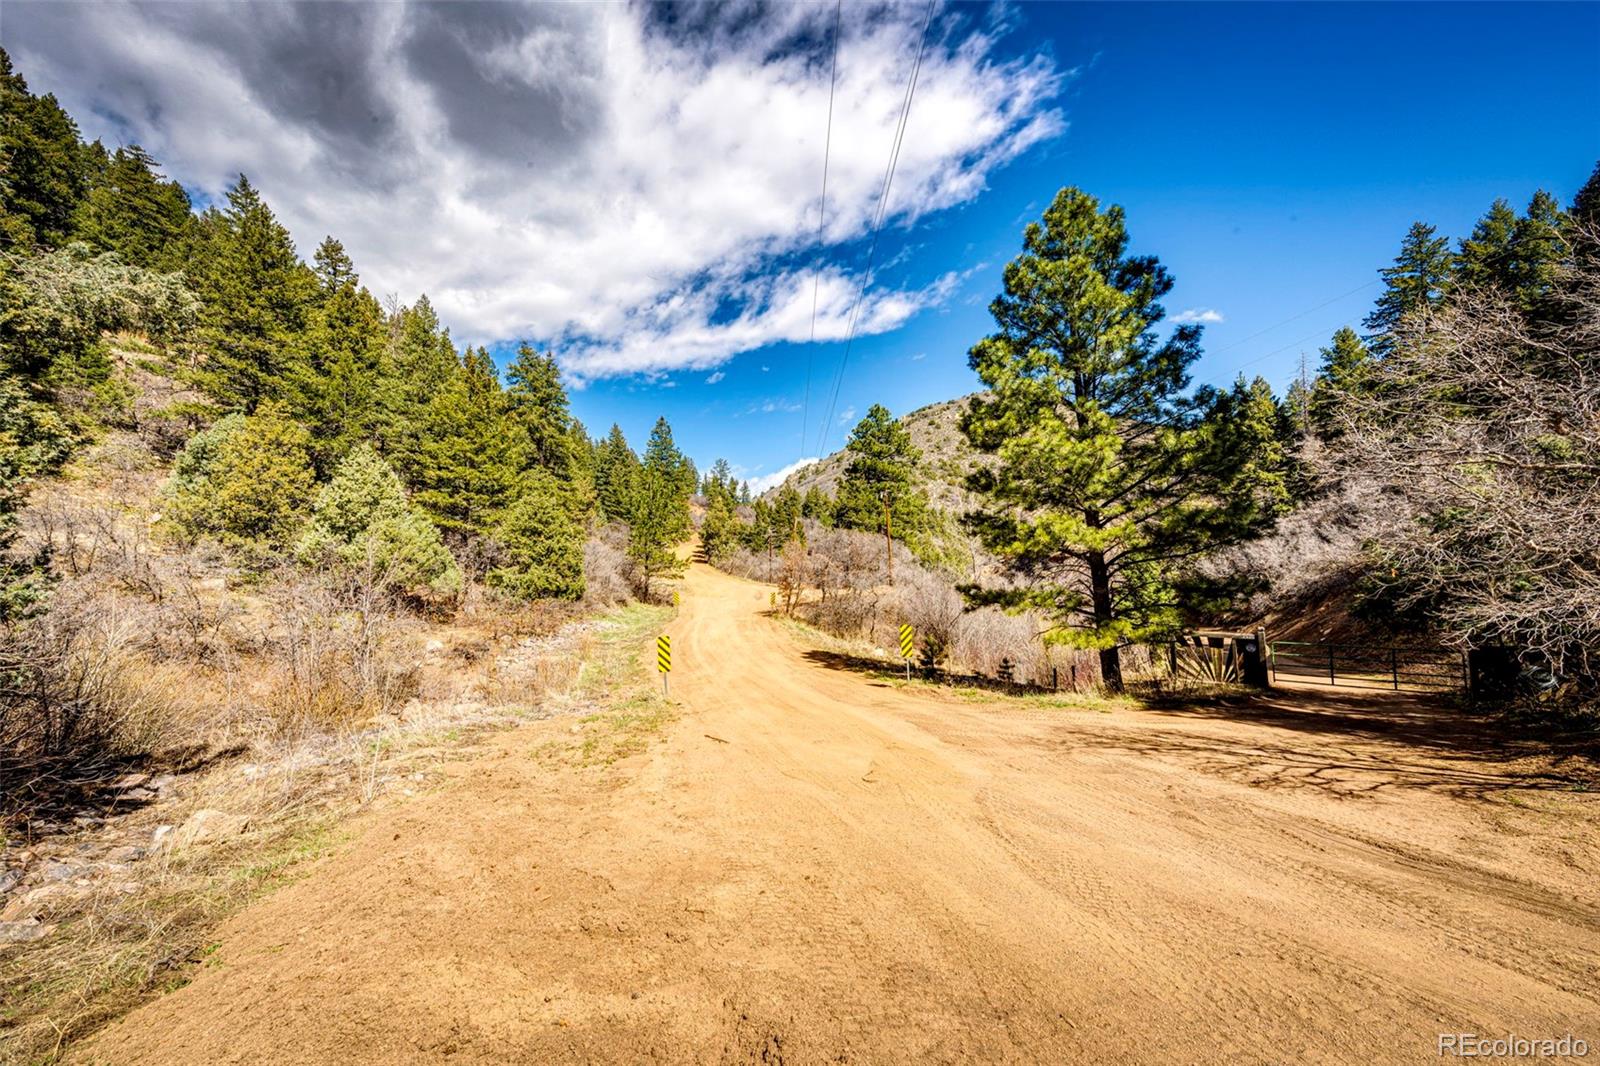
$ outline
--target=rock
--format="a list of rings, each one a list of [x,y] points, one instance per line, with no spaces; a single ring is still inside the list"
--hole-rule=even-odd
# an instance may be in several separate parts
[[[145,785],[150,779],[150,773],[130,773],[113,782],[111,788],[124,791]]]
[[[177,778],[175,774],[162,774],[152,779],[146,786],[157,791],[162,791],[170,787],[176,782]]]
[[[152,847],[159,848],[170,836],[175,826],[170,825],[160,825],[153,831],[151,843]]]
[[[134,862],[144,857],[147,851],[143,848],[133,845],[125,845],[109,849],[104,856],[106,861],[115,864],[126,864]]]
[[[13,869],[0,872],[0,895],[8,893],[20,883],[22,878],[20,870]]]
[[[196,582],[196,588],[212,591],[225,591],[227,587],[226,577],[213,577],[203,578]]]
[[[41,870],[40,877],[41,882],[45,884],[52,884],[69,880],[79,875],[81,868],[77,865],[69,863],[51,860],[44,863]]]
[[[43,923],[34,918],[15,921],[0,921],[0,943],[27,943],[39,940],[50,934],[56,927],[52,924]]]
[[[431,639],[424,645],[424,651],[431,654],[441,651],[445,646],[442,640],[436,639]]]
[[[212,809],[204,809],[195,813],[173,833],[171,846],[175,849],[183,849],[195,844],[219,841],[238,836],[245,832],[250,826],[250,817]]]
[[[146,787],[136,787],[120,793],[116,798],[117,802],[143,802],[155,799],[159,795],[156,791]]]
[[[92,890],[88,887],[62,883],[57,883],[35,888],[13,899],[0,913],[0,921],[12,921],[33,917],[43,912],[55,912],[77,903],[88,897]]]

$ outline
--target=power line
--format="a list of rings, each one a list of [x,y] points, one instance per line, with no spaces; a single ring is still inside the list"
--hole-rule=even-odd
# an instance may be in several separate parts
[[[1242,339],[1208,353],[1212,357],[1233,350],[1281,327],[1339,302],[1380,283],[1382,278],[1371,280],[1355,288],[1282,320]],[[1234,379],[1244,369],[1298,345],[1328,333],[1324,328],[1237,365],[1228,372]],[[1226,384],[1215,375],[1200,383],[1220,385]]]
[[[818,249],[814,271],[814,285],[805,387],[802,409],[802,426],[799,444],[800,459],[804,458],[810,387],[814,360],[814,347],[825,229],[825,214],[829,166],[831,154],[831,126],[835,94],[842,0],[836,0],[825,145],[818,227]]]
[[[1328,335],[1329,330],[1325,327],[1320,329],[1238,365],[1230,373],[1234,379],[1244,368],[1258,363],[1311,340]],[[1209,380],[1201,383],[1221,386],[1227,383],[1214,377]]]
[[[1215,355],[1232,350],[1316,311],[1320,310],[1380,283],[1382,278],[1369,281],[1351,290],[1304,311],[1300,312],[1240,340],[1209,353]]]
[[[851,316],[846,340],[827,413],[820,426],[817,453],[821,455],[839,397],[850,352],[859,323],[866,292],[870,283],[873,260],[880,232],[887,213],[887,206],[925,50],[927,34],[931,21],[935,0],[929,0],[898,124],[892,143],[891,153],[872,228],[861,285]]]

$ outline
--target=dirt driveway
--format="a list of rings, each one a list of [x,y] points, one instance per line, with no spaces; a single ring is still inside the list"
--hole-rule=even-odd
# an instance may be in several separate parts
[[[972,702],[874,681],[765,616],[767,588],[694,566],[673,628],[679,717],[648,750],[606,768],[541,755],[570,735],[570,719],[506,733],[441,790],[365,815],[348,847],[224,927],[216,966],[77,1049],[80,1059],[118,1063],[701,1062],[1434,1062],[1439,1032],[1584,1037],[1600,1056],[1600,800],[1542,760],[1513,760],[1436,712],[1404,699],[1291,695],[1238,712],[1041,710]]]

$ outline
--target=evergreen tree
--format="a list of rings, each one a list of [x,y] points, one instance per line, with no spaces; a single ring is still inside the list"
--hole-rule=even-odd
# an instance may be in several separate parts
[[[1208,466],[1220,472],[1230,498],[1223,505],[1239,505],[1239,510],[1234,516],[1223,516],[1223,525],[1251,528],[1263,517],[1275,517],[1289,510],[1291,457],[1285,443],[1287,416],[1282,403],[1275,396],[1269,383],[1259,375],[1249,381],[1241,373],[1229,391],[1202,389],[1196,398],[1204,414],[1195,439],[1214,452]]]
[[[424,463],[422,449],[427,432],[428,414],[434,402],[460,371],[460,363],[447,329],[443,327],[425,294],[409,307],[402,307],[390,317],[388,342],[377,397],[381,413],[375,431],[380,452],[389,456],[406,479]]]
[[[700,541],[703,556],[708,563],[719,564],[728,558],[744,539],[744,530],[735,512],[733,497],[726,493],[719,491],[708,494],[705,513],[700,528]]]
[[[1566,234],[1570,221],[1553,195],[1539,189],[1532,198],[1525,214],[1517,221],[1514,241],[1515,251],[1514,264],[1508,287],[1515,295],[1523,310],[1534,311],[1540,309],[1554,289],[1562,264],[1568,253]]]
[[[912,537],[927,524],[927,498],[915,483],[915,471],[921,456],[905,427],[884,407],[875,403],[853,430],[845,446],[851,458],[838,488],[836,518],[839,527],[886,533],[886,520],[902,541]]]
[[[158,165],[141,147],[134,145],[118,149],[96,175],[74,216],[76,236],[98,250],[115,252],[126,262],[153,269],[176,270],[183,266],[183,253],[195,221],[188,196],[177,181],[163,181],[154,168]]]
[[[309,434],[278,403],[268,401],[253,416],[222,419],[211,433],[195,436],[177,461],[169,488],[168,518],[191,534],[208,534],[238,545],[280,550],[292,540],[311,501],[314,478],[309,455]]]
[[[675,553],[675,547],[686,538],[692,526],[689,505],[697,480],[693,466],[676,447],[668,421],[662,416],[653,428],[639,475],[630,522],[629,555],[643,576],[647,593],[654,578],[681,572],[682,565]]]
[[[805,493],[802,504],[802,516],[814,520],[830,528],[835,524],[836,506],[832,498],[819,486],[813,484]]]
[[[466,350],[458,372],[438,395],[426,414],[418,465],[406,473],[408,482],[416,488],[415,499],[442,529],[463,536],[486,533],[499,519],[502,512],[520,490],[526,458],[508,417],[508,403],[495,366],[484,347]]]
[[[408,501],[397,473],[368,445],[361,445],[342,461],[330,480],[316,493],[310,521],[296,548],[298,556],[309,561],[330,559],[361,574],[369,575],[380,584],[419,597],[450,597],[459,592],[463,580],[458,565],[443,543],[436,527]]]
[[[559,479],[572,480],[575,455],[568,395],[561,382],[559,370],[553,355],[539,353],[525,343],[519,346],[516,357],[506,373],[509,383],[507,391],[512,419],[524,435],[527,459]]]
[[[731,504],[737,503],[738,484],[732,472],[732,468],[726,459],[718,458],[706,476],[702,488],[702,494],[708,502],[719,496],[724,497]]]
[[[1376,363],[1373,355],[1352,328],[1343,327],[1334,334],[1330,345],[1321,350],[1322,361],[1318,376],[1312,389],[1309,403],[1310,429],[1326,441],[1337,436],[1336,424],[1339,410],[1348,397],[1365,391],[1373,377]]]
[[[584,593],[584,534],[580,523],[574,518],[569,488],[549,472],[536,468],[526,477],[519,496],[504,513],[494,531],[495,540],[500,544],[508,562],[488,572],[487,582],[526,599],[581,599]]]
[[[594,478],[596,502],[603,520],[631,522],[641,473],[639,460],[627,442],[620,427],[614,423],[607,438],[596,446]]]
[[[1462,240],[1457,258],[1456,272],[1459,283],[1478,286],[1508,284],[1513,274],[1518,217],[1508,202],[1501,198],[1495,200],[1488,212],[1475,224],[1471,236]]]
[[[1561,264],[1566,257],[1568,218],[1553,196],[1541,189],[1535,193],[1525,214],[1519,218],[1504,199],[1496,200],[1488,213],[1477,223],[1472,236],[1462,242],[1457,269],[1460,282],[1481,286],[1496,286],[1513,296],[1524,310],[1533,311],[1542,306],[1554,288]]]
[[[198,248],[194,260],[196,290],[203,302],[202,328],[210,350],[199,381],[225,407],[252,411],[266,398],[284,394],[286,382],[299,370],[297,355],[308,309],[313,304],[316,282],[310,270],[298,259],[291,237],[243,174],[229,191],[227,211],[209,210],[200,223]]]
[[[1364,320],[1363,325],[1370,331],[1368,341],[1373,353],[1381,358],[1393,350],[1392,336],[1406,314],[1421,307],[1437,305],[1452,283],[1453,258],[1449,251],[1447,238],[1437,236],[1434,227],[1416,221],[1410,228],[1393,265],[1379,271],[1386,285],[1373,310]]]
[[[386,333],[383,312],[376,300],[360,283],[352,262],[339,242],[328,236],[316,252],[314,270],[318,286],[308,314],[309,325],[303,339],[304,358],[295,362],[288,385],[297,413],[311,431],[314,457],[320,470],[327,471],[358,443],[373,440],[380,417],[379,393],[386,348]]]
[[[700,540],[703,555],[706,561],[715,564],[725,561],[744,539],[744,529],[737,515],[737,481],[727,460],[718,458],[704,479],[701,492],[705,502],[705,512],[700,529]]]
[[[1047,639],[1099,649],[1103,682],[1114,691],[1122,686],[1119,646],[1171,632],[1180,622],[1172,584],[1177,569],[1196,555],[1255,530],[1272,506],[1255,493],[1255,473],[1242,484],[1234,476],[1243,464],[1227,445],[1242,436],[1203,418],[1183,396],[1188,368],[1199,355],[1200,327],[1181,324],[1163,341],[1154,331],[1164,314],[1160,301],[1174,283],[1155,257],[1128,255],[1123,212],[1076,189],[1064,189],[1024,237],[1024,252],[1005,268],[1003,292],[990,306],[999,329],[971,348],[970,363],[990,392],[973,400],[962,425],[972,443],[998,460],[972,476],[969,484],[988,499],[986,508],[969,516],[969,523],[991,550],[1029,582],[1013,589],[974,593],[978,600],[1043,609],[1057,622]]]
[[[0,47],[0,246],[9,250],[40,245],[51,248],[63,246],[72,236],[72,218],[86,191],[89,156],[81,142],[77,126],[52,95],[32,96],[24,78],[14,72],[9,55]]]
[[[773,500],[773,511],[775,523],[786,540],[799,535],[803,506],[803,498],[794,486],[786,483],[780,487]]]

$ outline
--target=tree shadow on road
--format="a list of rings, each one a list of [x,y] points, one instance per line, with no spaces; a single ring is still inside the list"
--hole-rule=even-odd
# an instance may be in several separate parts
[[[1345,796],[1411,787],[1479,797],[1515,789],[1573,793],[1600,792],[1600,747],[1593,737],[1568,738],[1513,734],[1499,717],[1452,705],[1448,696],[1309,688],[1277,688],[1261,695],[1186,698],[1169,694],[1133,712],[1144,719],[1123,725],[1116,719],[1069,719],[1033,738],[1035,744],[1065,753],[1091,748],[1179,761],[1199,771],[1267,788],[1315,788]],[[893,668],[877,659],[814,649],[803,654],[809,662],[882,680]],[[1256,727],[1216,730],[1211,725]]]

